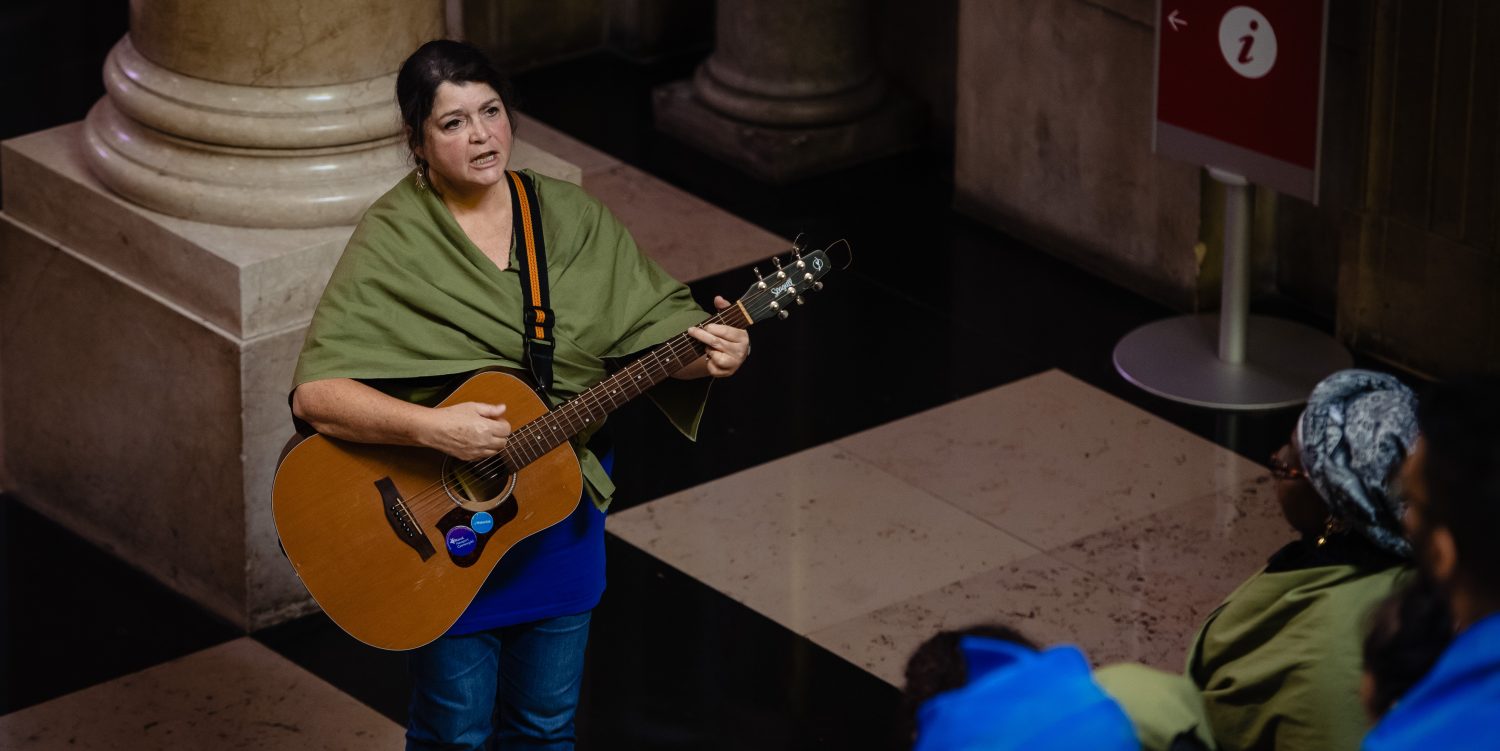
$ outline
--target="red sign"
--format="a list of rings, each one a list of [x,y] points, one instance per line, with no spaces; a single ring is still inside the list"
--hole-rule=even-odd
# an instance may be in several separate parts
[[[1159,0],[1155,142],[1158,153],[1239,174],[1253,182],[1316,202],[1327,0]]]

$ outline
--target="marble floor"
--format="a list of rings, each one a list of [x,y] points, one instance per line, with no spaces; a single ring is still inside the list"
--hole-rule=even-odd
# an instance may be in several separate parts
[[[1180,665],[1195,626],[1232,586],[1289,539],[1262,467],[1067,375],[1051,370],[634,507],[609,518],[610,532],[898,687],[907,655],[936,630],[1000,621],[1043,643],[1079,643],[1097,662],[1138,661],[1173,670]]]
[[[951,157],[923,149],[780,189],[762,186],[650,129],[649,87],[687,75],[694,59],[635,65],[601,54],[531,72],[516,81],[527,113],[519,135],[582,166],[585,184],[617,212],[645,247],[704,300],[735,296],[753,280],[748,269],[803,232],[817,245],[847,238],[856,260],[790,320],[755,327],[755,355],[735,378],[716,384],[697,444],[686,443],[648,408],[628,407],[613,418],[619,492],[608,525],[609,590],[595,615],[579,719],[580,747],[602,749],[875,749],[903,747],[894,730],[902,665],[913,646],[935,631],[982,621],[1007,622],[1039,641],[1078,642],[1097,661],[1135,660],[1175,668],[1198,619],[1289,536],[1275,514],[1262,461],[1289,433],[1296,411],[1233,416],[1188,408],[1138,392],[1113,373],[1109,351],[1124,332],[1172,312],[950,211]],[[402,655],[365,648],[316,614],[245,636],[10,497],[0,497],[0,749],[327,748],[399,746],[408,686]],[[1283,302],[1268,300],[1256,309],[1328,326]]]

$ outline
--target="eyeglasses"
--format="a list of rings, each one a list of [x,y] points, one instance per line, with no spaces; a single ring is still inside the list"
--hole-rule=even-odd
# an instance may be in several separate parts
[[[1272,476],[1281,480],[1296,480],[1306,478],[1306,473],[1299,467],[1293,466],[1281,458],[1279,451],[1270,456],[1268,463]]]

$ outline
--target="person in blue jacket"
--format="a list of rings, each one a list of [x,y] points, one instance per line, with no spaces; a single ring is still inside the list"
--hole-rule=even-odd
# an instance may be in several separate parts
[[[1500,428],[1500,377],[1436,386],[1419,408],[1420,442],[1402,470],[1402,483],[1409,496],[1405,522],[1418,564],[1446,599],[1455,635],[1432,669],[1396,702],[1366,737],[1363,748],[1369,751],[1416,749],[1500,749],[1500,543]]]

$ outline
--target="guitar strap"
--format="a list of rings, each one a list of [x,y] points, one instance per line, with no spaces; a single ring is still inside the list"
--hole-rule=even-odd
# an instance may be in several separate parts
[[[537,390],[542,396],[553,384],[554,325],[555,317],[549,306],[548,286],[540,207],[530,178],[516,171],[506,171],[512,183],[513,231],[522,256],[518,270],[525,300],[523,312],[523,362],[537,384]]]

